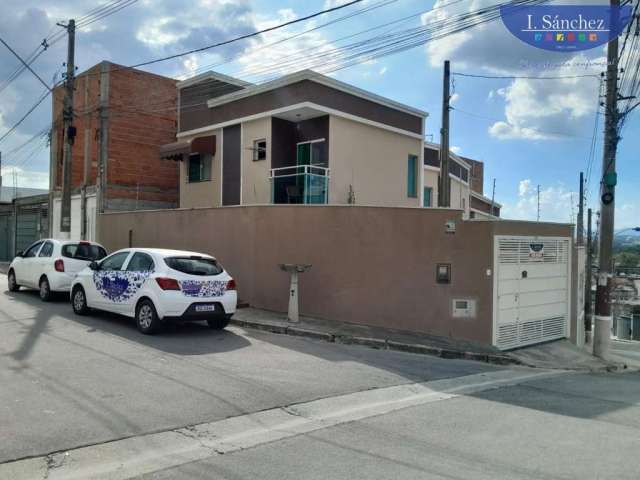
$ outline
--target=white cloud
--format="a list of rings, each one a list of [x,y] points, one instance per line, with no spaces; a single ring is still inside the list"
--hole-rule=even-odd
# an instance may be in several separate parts
[[[427,44],[426,51],[432,67],[441,68],[445,59],[451,60],[452,71],[506,75],[535,76],[562,76],[600,73],[605,60],[600,49],[576,55],[545,51],[528,45],[514,37],[504,26],[500,19]],[[579,78],[541,81],[521,78],[513,80],[508,87],[488,92],[488,100],[503,99],[505,107],[505,120],[497,122],[489,128],[489,134],[498,139],[522,139],[531,140],[554,139],[576,136],[584,126],[583,120],[594,114],[597,107],[598,81],[592,78]],[[447,7],[448,0],[437,0],[433,10],[422,16],[422,24],[446,19],[499,3],[503,0],[478,0],[456,3]]]
[[[379,70],[379,74],[380,76],[385,75],[387,71],[387,67],[385,66],[383,67]]]
[[[616,229],[627,228],[631,228],[640,226],[640,204],[636,203],[625,203],[616,207],[615,216]]]
[[[453,153],[458,154],[460,154],[462,152],[462,148],[458,146],[451,146],[450,149]]]
[[[14,184],[14,171],[15,173],[17,186],[21,188],[32,188],[49,189],[49,175],[47,172],[39,171],[27,170],[17,167],[2,167],[1,172],[3,179],[3,186],[8,187],[12,187]]]
[[[458,93],[454,93],[454,94],[450,96],[450,104],[455,104],[460,98],[460,94]]]
[[[552,222],[571,223],[576,220],[571,215],[577,213],[577,208],[576,206],[578,197],[577,193],[569,190],[563,183],[559,182],[551,186],[541,188],[540,193],[540,220]],[[501,214],[502,218],[535,221],[537,217],[538,200],[537,195],[537,186],[533,187],[531,179],[524,179],[519,182],[518,195],[518,200],[514,203],[504,202]]]

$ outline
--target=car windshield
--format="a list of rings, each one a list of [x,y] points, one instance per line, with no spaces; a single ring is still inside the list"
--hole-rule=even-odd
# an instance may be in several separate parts
[[[71,244],[67,244],[62,247],[62,254],[64,257],[82,260],[94,261],[99,260],[105,257],[106,253],[105,249],[98,245],[87,243],[73,243]]]
[[[190,257],[169,257],[164,259],[165,263],[172,269],[184,273],[191,275],[208,276],[218,275],[224,270],[215,259],[194,256]]]

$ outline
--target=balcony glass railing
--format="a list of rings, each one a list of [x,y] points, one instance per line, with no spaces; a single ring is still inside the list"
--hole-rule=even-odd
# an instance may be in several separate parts
[[[301,165],[295,166],[275,168],[270,170],[271,194],[271,201],[275,204],[328,204],[328,191],[330,172],[328,168],[310,165]]]

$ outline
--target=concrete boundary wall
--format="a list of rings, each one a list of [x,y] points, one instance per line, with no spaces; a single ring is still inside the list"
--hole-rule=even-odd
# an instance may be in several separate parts
[[[254,307],[285,312],[288,300],[288,276],[277,267],[281,263],[308,263],[314,266],[301,276],[301,313],[333,320],[412,331],[488,343],[492,337],[493,235],[512,235],[570,236],[571,229],[569,225],[503,221],[497,222],[463,221],[460,210],[353,206],[266,205],[108,213],[100,216],[102,236],[99,240],[111,251],[128,247],[131,229],[132,246],[173,248],[200,251],[215,255],[238,281],[239,296]],[[453,298],[475,300],[477,304],[475,318],[455,318],[451,315]],[[451,264],[451,284],[436,283],[436,266],[440,263]],[[455,233],[446,233],[445,223],[455,221]]]

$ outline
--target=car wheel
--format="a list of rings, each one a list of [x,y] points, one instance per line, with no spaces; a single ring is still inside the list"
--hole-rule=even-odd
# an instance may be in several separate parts
[[[144,334],[150,335],[156,333],[159,327],[160,320],[158,318],[156,310],[152,302],[145,298],[144,300],[140,301],[136,309],[135,317],[137,328]]]
[[[86,315],[89,311],[89,309],[86,300],[86,295],[84,290],[80,285],[74,288],[72,296],[72,305],[74,313],[78,315]]]
[[[39,288],[39,295],[41,300],[45,302],[46,302],[50,301],[52,297],[52,293],[50,287],[49,281],[48,281],[47,277],[43,277],[40,279]]]
[[[15,274],[13,270],[8,271],[8,287],[9,291],[13,292],[17,292],[20,288],[20,285],[18,285],[16,279]]]
[[[227,327],[230,321],[231,317],[231,315],[226,315],[223,317],[221,317],[207,320],[207,324],[208,324],[210,328],[217,330],[221,330]]]

